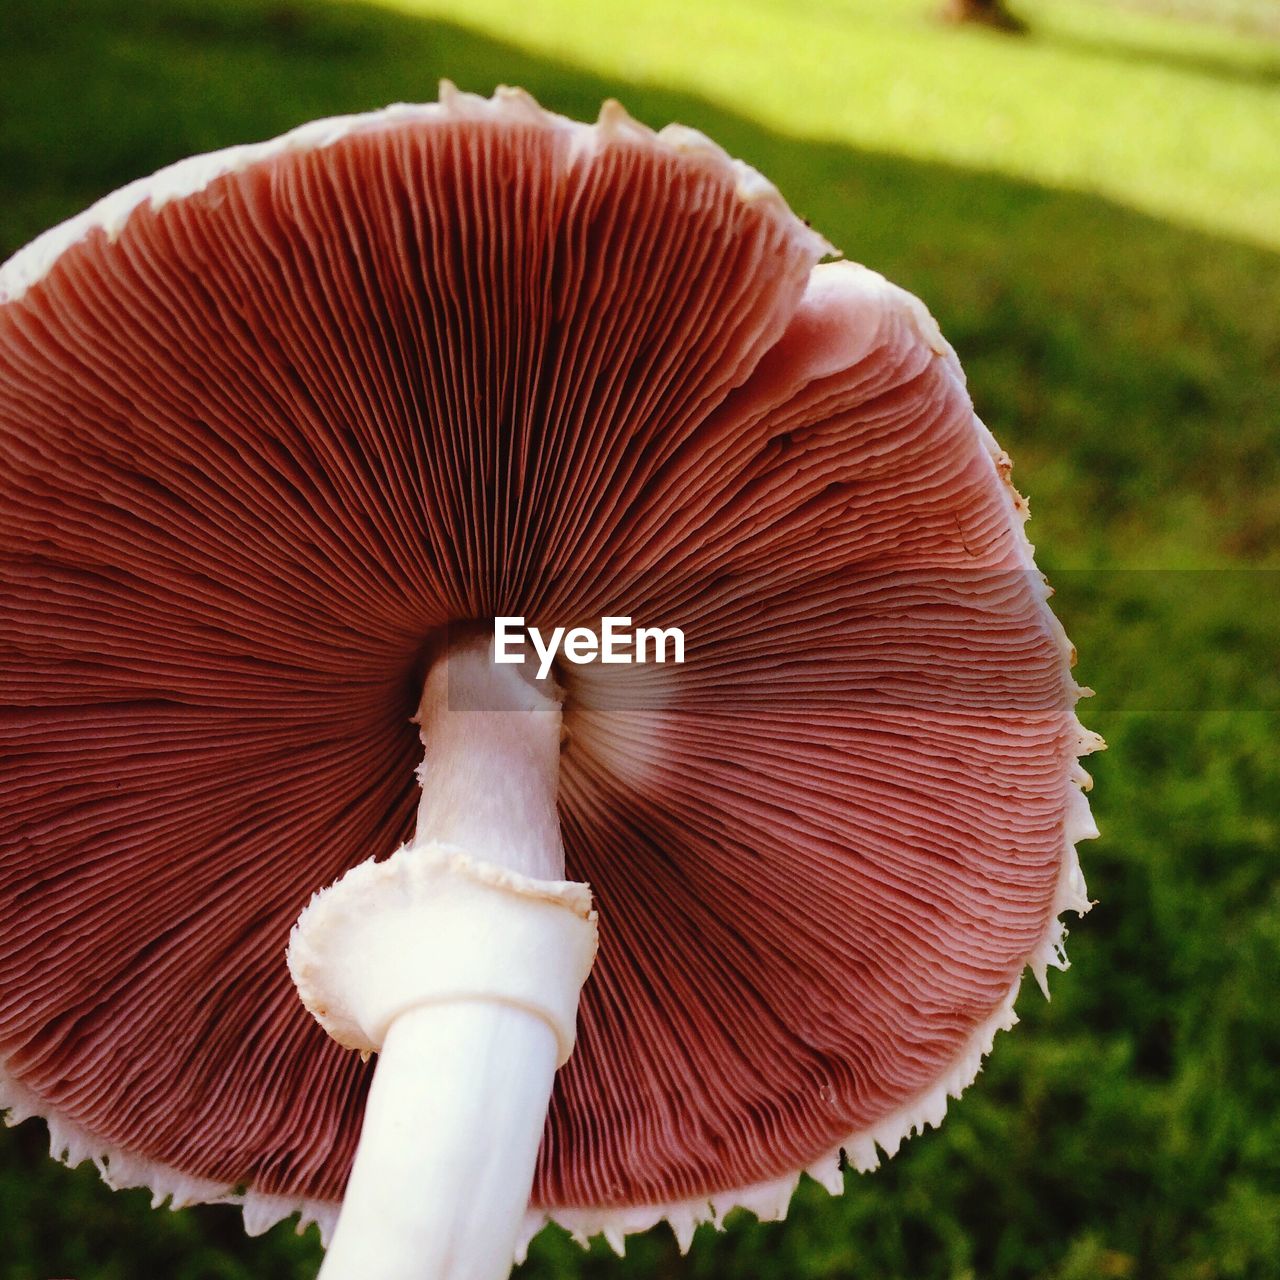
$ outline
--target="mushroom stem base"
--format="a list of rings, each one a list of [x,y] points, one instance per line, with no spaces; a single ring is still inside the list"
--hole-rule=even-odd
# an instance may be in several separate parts
[[[323,1280],[495,1280],[508,1275],[527,1206],[556,1067],[557,1041],[546,1022],[520,1008],[474,1002],[420,1007],[398,1017],[387,1034],[366,1108],[360,1145],[339,1221],[320,1274]]]

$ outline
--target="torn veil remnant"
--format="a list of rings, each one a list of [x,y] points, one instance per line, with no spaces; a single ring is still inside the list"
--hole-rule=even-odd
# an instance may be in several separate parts
[[[861,266],[820,260],[829,250],[762,178],[689,129],[647,130],[611,103],[591,127],[548,114],[517,90],[482,99],[444,88],[440,103],[320,122],[270,142],[189,160],[119,192],[36,241],[0,271],[0,1104],[48,1120],[54,1153],[179,1203],[239,1200],[251,1231],[296,1212],[322,1225],[328,1280],[497,1278],[546,1219],[614,1241],[667,1217],[681,1241],[737,1204],[777,1218],[803,1170],[839,1191],[841,1149],[860,1170],[942,1115],[1013,1015],[1021,972],[1063,965],[1061,911],[1088,909],[1073,845],[1093,834],[1078,757],[1100,744],[1077,723],[1069,646],[1048,609],[1004,456],[973,413],[956,358],[921,303]],[[501,614],[547,627],[631,614],[690,636],[683,667],[562,668],[545,682],[493,662],[481,628]]]

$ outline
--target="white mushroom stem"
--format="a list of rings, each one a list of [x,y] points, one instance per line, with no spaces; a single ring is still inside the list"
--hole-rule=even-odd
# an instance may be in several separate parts
[[[588,886],[566,881],[556,805],[561,719],[557,697],[524,677],[525,666],[493,666],[488,644],[474,639],[452,647],[428,675],[419,717],[425,751],[417,829],[413,841],[382,863],[365,862],[316,895],[298,921],[290,941],[289,966],[303,1002],[342,1045],[379,1055],[359,1145],[336,1229],[321,1272],[322,1280],[499,1280],[509,1273],[528,1202],[555,1071],[572,1053],[579,992],[594,959],[597,934]]]

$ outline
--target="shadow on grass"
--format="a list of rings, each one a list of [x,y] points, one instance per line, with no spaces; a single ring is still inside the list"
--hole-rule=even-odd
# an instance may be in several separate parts
[[[1162,66],[1175,71],[1191,73],[1229,83],[1268,86],[1280,84],[1280,44],[1267,43],[1270,53],[1244,60],[1223,54],[1204,53],[1152,45],[1134,44],[1113,38],[1097,39],[1081,34],[1062,31],[1048,31],[1032,26],[1029,31],[1033,38],[1069,51],[1137,66]]]
[[[689,94],[605,79],[453,26],[355,4],[266,4],[243,0],[80,0],[55,14],[45,0],[9,0],[0,10],[0,256],[117,185],[190,153],[269,136],[313,117],[432,97],[441,75],[475,91],[512,81],[566,114],[592,119],[603,97],[617,96],[650,124],[676,119],[700,128],[775,179],[794,206],[844,250],[924,296],[965,360],[976,402],[1013,455],[1038,512],[1032,530],[1049,564],[1262,562],[1280,557],[1280,462],[1274,406],[1280,402],[1280,256],[1157,221],[1084,194],[777,133]],[[531,1275],[666,1276],[806,1280],[953,1276],[974,1268],[985,1277],[1177,1274],[1166,1261],[1231,1255],[1236,1274],[1266,1275],[1265,1230],[1240,1237],[1232,1223],[1267,1220],[1273,1202],[1245,1176],[1237,1138],[1259,1115],[1237,1090],[1235,1112],[1198,1117],[1214,1085],[1214,1067],[1180,1048],[1181,1014],[1166,992],[1179,977],[1184,902],[1196,901],[1205,928],[1254,948],[1258,974],[1270,963],[1270,934],[1250,934],[1238,914],[1266,896],[1239,868],[1262,865],[1279,787],[1265,726],[1222,749],[1239,767],[1197,791],[1206,743],[1152,715],[1103,727],[1129,771],[1128,816],[1116,813],[1108,853],[1098,848],[1102,895],[1131,909],[1095,934],[1093,988],[1081,980],[1055,1002],[1040,1045],[1012,1040],[945,1128],[831,1208],[810,1188],[789,1231],[743,1225],[682,1263],[663,1234],[637,1240],[623,1264],[544,1237]],[[30,1124],[0,1143],[0,1274],[4,1280],[293,1277],[313,1275],[319,1249],[281,1229],[249,1242],[230,1209],[152,1215],[141,1192],[110,1196],[87,1168],[69,1174],[42,1157],[43,1131]],[[1084,677],[1107,689],[1099,658],[1133,631],[1132,617],[1086,596],[1071,630],[1087,660]],[[1183,608],[1176,598],[1144,614],[1143,652],[1124,664],[1125,678],[1162,690],[1161,619]],[[1226,971],[1218,948],[1211,971],[1239,1000],[1220,1015],[1275,1040],[1275,1018],[1251,1011],[1249,971]],[[1219,869],[1200,835],[1207,826],[1233,833],[1234,898],[1211,897]],[[1233,645],[1212,643],[1220,688],[1261,661],[1266,644]],[[1219,1007],[1187,999],[1192,1034],[1209,1042]],[[1091,1018],[1111,1037],[1088,1037]]]

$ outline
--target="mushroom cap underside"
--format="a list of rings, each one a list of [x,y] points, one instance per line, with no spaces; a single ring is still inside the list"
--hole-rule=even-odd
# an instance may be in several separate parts
[[[312,125],[287,139],[193,161],[119,194],[27,250],[0,273],[0,1051],[9,1102],[133,1180],[201,1199],[247,1196],[259,1217],[337,1202],[349,1169],[371,1068],[329,1041],[296,999],[282,956],[291,924],[312,893],[370,855],[387,856],[411,834],[418,746],[412,724],[426,651],[451,626],[514,613],[549,628],[619,615],[687,633],[684,666],[567,668],[560,808],[569,875],[591,882],[601,919],[601,954],[583,997],[577,1051],[558,1077],[533,1202],[584,1229],[764,1186],[847,1151],[864,1166],[966,1085],[1010,1010],[1021,972],[1057,959],[1061,909],[1086,907],[1072,844],[1091,833],[1077,757],[1095,742],[1077,723],[1068,645],[1047,607],[1004,458],[974,414],[955,358],[921,303],[860,266],[816,262],[826,249],[763,180],[687,129],[652,134],[609,107],[595,126],[570,124],[511,92]]]

